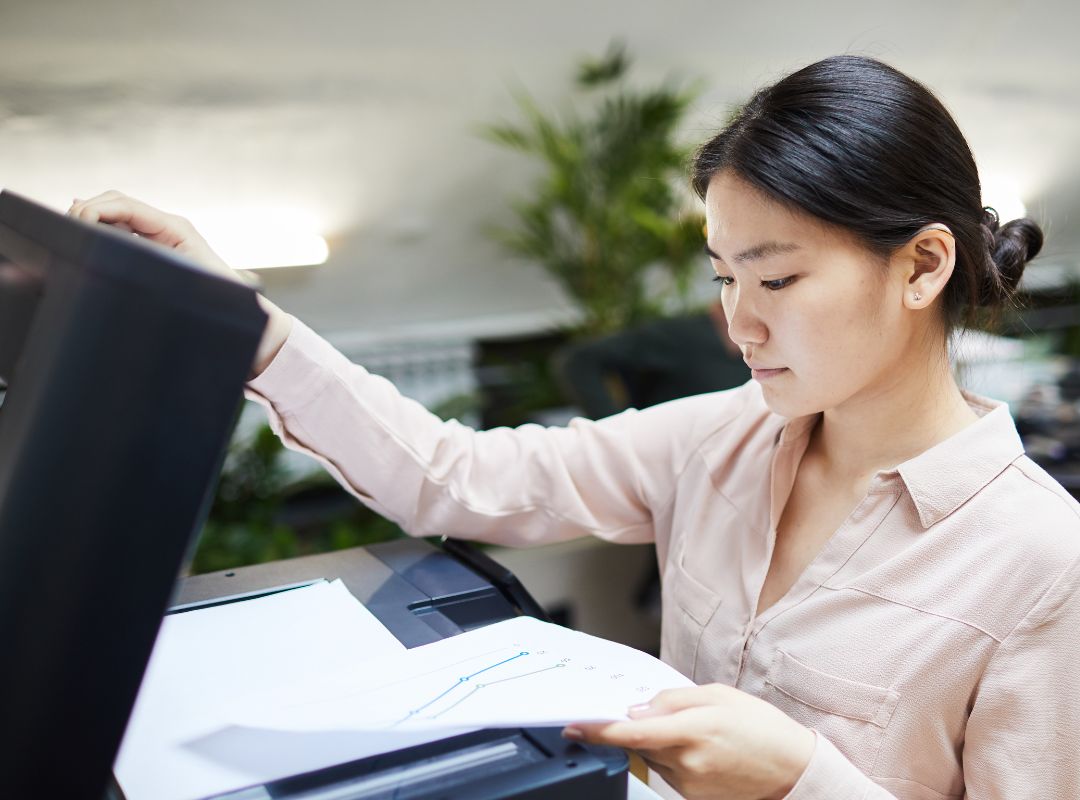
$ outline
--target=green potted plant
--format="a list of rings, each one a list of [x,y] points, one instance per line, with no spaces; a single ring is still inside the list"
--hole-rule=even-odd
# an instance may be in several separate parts
[[[693,266],[699,265],[704,238],[701,214],[687,209],[686,168],[689,150],[677,140],[678,127],[698,91],[668,83],[645,89],[633,88],[626,80],[630,62],[624,46],[615,43],[601,58],[584,60],[577,66],[576,88],[588,111],[569,106],[560,112],[544,112],[527,93],[518,93],[517,102],[525,121],[490,125],[482,131],[491,140],[540,160],[544,171],[528,196],[515,202],[513,223],[493,229],[493,234],[510,252],[541,265],[580,307],[583,315],[573,334],[586,337],[610,333],[666,314],[673,305],[686,311]],[[668,280],[656,281],[651,272],[658,272]]]

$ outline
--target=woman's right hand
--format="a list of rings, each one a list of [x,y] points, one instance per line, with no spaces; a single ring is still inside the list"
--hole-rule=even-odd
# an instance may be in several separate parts
[[[212,272],[227,279],[247,284],[245,280],[216,254],[190,222],[183,217],[165,212],[116,191],[108,191],[88,200],[75,200],[67,214],[86,222],[112,225],[175,250],[205,267]],[[292,328],[292,317],[261,295],[257,295],[258,301],[269,317],[249,378],[258,375],[266,368],[283,345]]]

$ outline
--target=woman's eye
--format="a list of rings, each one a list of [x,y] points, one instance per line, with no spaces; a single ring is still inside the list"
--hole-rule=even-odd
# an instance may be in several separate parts
[[[786,277],[784,278],[766,281],[762,281],[761,284],[763,287],[773,291],[776,291],[785,287],[794,281],[794,277]]]
[[[712,278],[712,282],[720,282],[724,286],[731,286],[734,282],[734,278],[730,276],[722,276],[718,275]]]

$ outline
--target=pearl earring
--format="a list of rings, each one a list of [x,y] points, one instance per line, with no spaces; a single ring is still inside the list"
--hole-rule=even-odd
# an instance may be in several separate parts
[[[921,301],[921,294],[917,292],[916,291],[913,295],[913,299],[916,303],[917,302]]]

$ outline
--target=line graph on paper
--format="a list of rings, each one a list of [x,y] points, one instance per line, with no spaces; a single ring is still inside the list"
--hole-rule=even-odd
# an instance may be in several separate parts
[[[648,700],[661,689],[690,683],[665,665],[639,651],[534,621],[498,624],[506,629],[475,631],[409,651],[403,655],[325,675],[319,686],[287,687],[271,699],[265,697],[247,705],[257,716],[247,718],[247,723],[296,730],[358,729],[396,731],[431,728],[531,724],[556,724],[566,720],[623,718],[627,706]]]
[[[568,658],[553,664],[522,672],[513,673],[510,669],[499,669],[534,654],[524,649],[515,654],[470,673],[459,676],[455,682],[429,700],[410,710],[395,726],[416,718],[437,719],[461,705],[483,690],[512,681],[521,680],[553,670],[565,668],[570,659]],[[521,670],[521,664],[517,664],[517,669]]]

